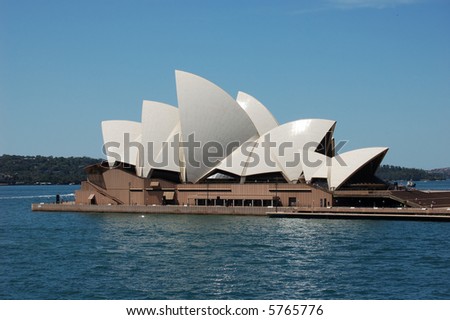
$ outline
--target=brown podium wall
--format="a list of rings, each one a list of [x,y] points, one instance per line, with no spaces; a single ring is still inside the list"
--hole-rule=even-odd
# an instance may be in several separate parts
[[[164,204],[164,197],[167,204],[192,205],[196,204],[196,199],[211,200],[219,198],[223,200],[265,200],[269,201],[278,198],[283,206],[300,206],[304,207],[317,206],[329,206],[332,202],[332,195],[328,192],[306,184],[270,183],[231,183],[175,184],[164,180],[140,178],[131,172],[120,169],[110,169],[101,173],[104,184],[98,185],[94,179],[82,183],[80,190],[76,192],[76,204],[112,204],[141,205]],[[295,203],[290,203],[290,199],[295,198]],[[95,201],[92,203],[92,195],[95,195]]]

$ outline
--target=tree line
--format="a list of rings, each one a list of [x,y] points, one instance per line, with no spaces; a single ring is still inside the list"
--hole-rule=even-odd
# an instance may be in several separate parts
[[[386,181],[407,180],[419,181],[420,180],[444,180],[450,178],[450,168],[437,169],[431,170],[426,170],[414,168],[407,168],[399,166],[387,165],[381,165],[376,172],[376,176]]]
[[[96,159],[88,157],[71,157],[33,156],[3,155],[0,158],[0,184],[7,184],[11,185],[16,184],[77,184],[86,179],[85,167],[102,161],[101,159]]]
[[[41,183],[60,184],[68,184],[72,183],[77,184],[86,179],[86,173],[83,171],[86,166],[101,162],[103,160],[87,157],[69,157],[35,156],[1,155],[0,158],[0,184],[37,184]],[[381,165],[375,174],[380,178],[386,181],[407,180],[441,180],[450,178],[450,168],[427,170],[389,165]]]

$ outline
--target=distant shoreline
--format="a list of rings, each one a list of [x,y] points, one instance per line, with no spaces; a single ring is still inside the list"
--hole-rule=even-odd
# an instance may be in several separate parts
[[[72,183],[77,185],[88,178],[83,168],[101,162],[104,160],[87,157],[64,157],[42,156],[28,156],[8,155],[4,154],[0,156],[0,186],[7,185],[33,185],[37,184],[66,185]],[[389,165],[381,165],[375,174],[379,178],[387,182],[398,182],[411,180],[416,181],[444,181],[450,179],[450,167],[428,170]]]

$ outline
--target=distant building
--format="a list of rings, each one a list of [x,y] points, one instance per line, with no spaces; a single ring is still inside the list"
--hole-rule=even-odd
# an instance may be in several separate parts
[[[124,204],[147,205],[157,204],[247,206],[327,206],[338,205],[336,193],[340,191],[349,192],[357,190],[386,190],[388,186],[374,175],[389,148],[384,147],[366,148],[338,154],[333,137],[336,121],[320,119],[301,119],[280,125],[267,108],[252,96],[239,91],[236,100],[208,80],[187,72],[176,71],[176,80],[178,107],[152,101],[143,101],[141,122],[121,120],[102,122],[103,140],[107,161],[87,168],[88,178],[76,194],[76,202],[82,204]]]

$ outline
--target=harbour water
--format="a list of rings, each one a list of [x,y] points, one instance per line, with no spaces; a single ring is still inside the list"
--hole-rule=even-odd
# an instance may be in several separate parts
[[[73,192],[80,186],[1,186],[0,191],[0,299],[450,299],[450,223],[399,221],[271,219],[263,217],[220,216],[55,213],[31,212],[31,203],[54,201],[56,194],[61,194],[64,200],[73,200]],[[417,188],[450,190],[450,181],[417,183]]]

